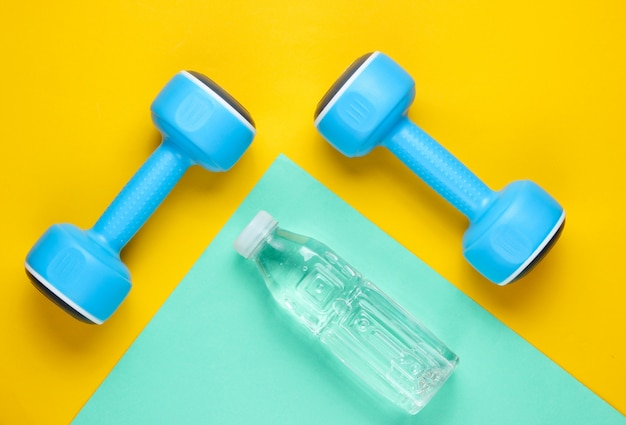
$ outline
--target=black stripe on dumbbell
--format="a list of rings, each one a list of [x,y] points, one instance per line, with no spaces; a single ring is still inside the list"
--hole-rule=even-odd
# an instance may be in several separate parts
[[[362,56],[357,59],[345,70],[334,84],[330,88],[322,98],[316,107],[314,115],[315,120],[322,111],[335,96],[343,86],[349,79],[367,60],[374,52],[370,52]]]
[[[205,75],[195,71],[186,71],[190,74],[203,84],[207,86],[210,90],[214,92],[226,102],[234,109],[247,121],[255,128],[255,124],[250,113],[233,97],[226,91],[213,81]]]

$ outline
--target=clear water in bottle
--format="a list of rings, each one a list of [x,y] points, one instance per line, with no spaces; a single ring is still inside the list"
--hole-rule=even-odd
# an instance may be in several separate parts
[[[281,229],[278,224],[268,213],[261,210],[242,232],[233,246],[243,256],[255,262],[275,300],[314,335],[357,376],[374,391],[414,415],[430,400],[452,373],[459,358],[431,333],[398,305],[324,244],[312,238]]]

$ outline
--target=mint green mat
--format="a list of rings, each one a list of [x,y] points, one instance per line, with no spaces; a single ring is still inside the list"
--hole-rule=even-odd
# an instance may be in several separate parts
[[[560,368],[285,157],[280,156],[263,177],[74,420],[73,424],[212,424],[323,425],[412,424],[462,425],[553,424],[626,424],[626,418]],[[434,399],[414,417],[376,400],[352,382],[306,337],[298,333],[274,304],[253,264],[244,260],[232,249],[232,242],[259,209],[266,209],[285,228],[314,237],[326,243],[408,310],[461,357],[458,368]]]

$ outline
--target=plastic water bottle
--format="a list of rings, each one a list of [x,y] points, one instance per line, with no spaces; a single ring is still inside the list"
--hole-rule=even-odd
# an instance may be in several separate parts
[[[398,305],[324,244],[312,238],[290,232],[279,227],[277,221],[265,211],[260,211],[246,227],[235,241],[234,247],[242,256],[255,262],[275,300],[314,335],[359,378],[377,393],[412,414],[417,413],[434,395],[452,373],[459,358],[433,335]]]

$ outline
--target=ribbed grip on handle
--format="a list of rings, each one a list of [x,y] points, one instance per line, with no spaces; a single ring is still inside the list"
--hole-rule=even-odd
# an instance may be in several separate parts
[[[109,247],[118,252],[122,249],[141,227],[170,192],[191,164],[190,160],[175,151],[166,143],[162,143],[153,153],[120,192],[93,227],[92,232],[104,239]]]
[[[494,193],[465,166],[452,155],[442,146],[407,118],[403,118],[384,143],[398,158],[438,193],[471,220],[476,216],[489,201]]]

